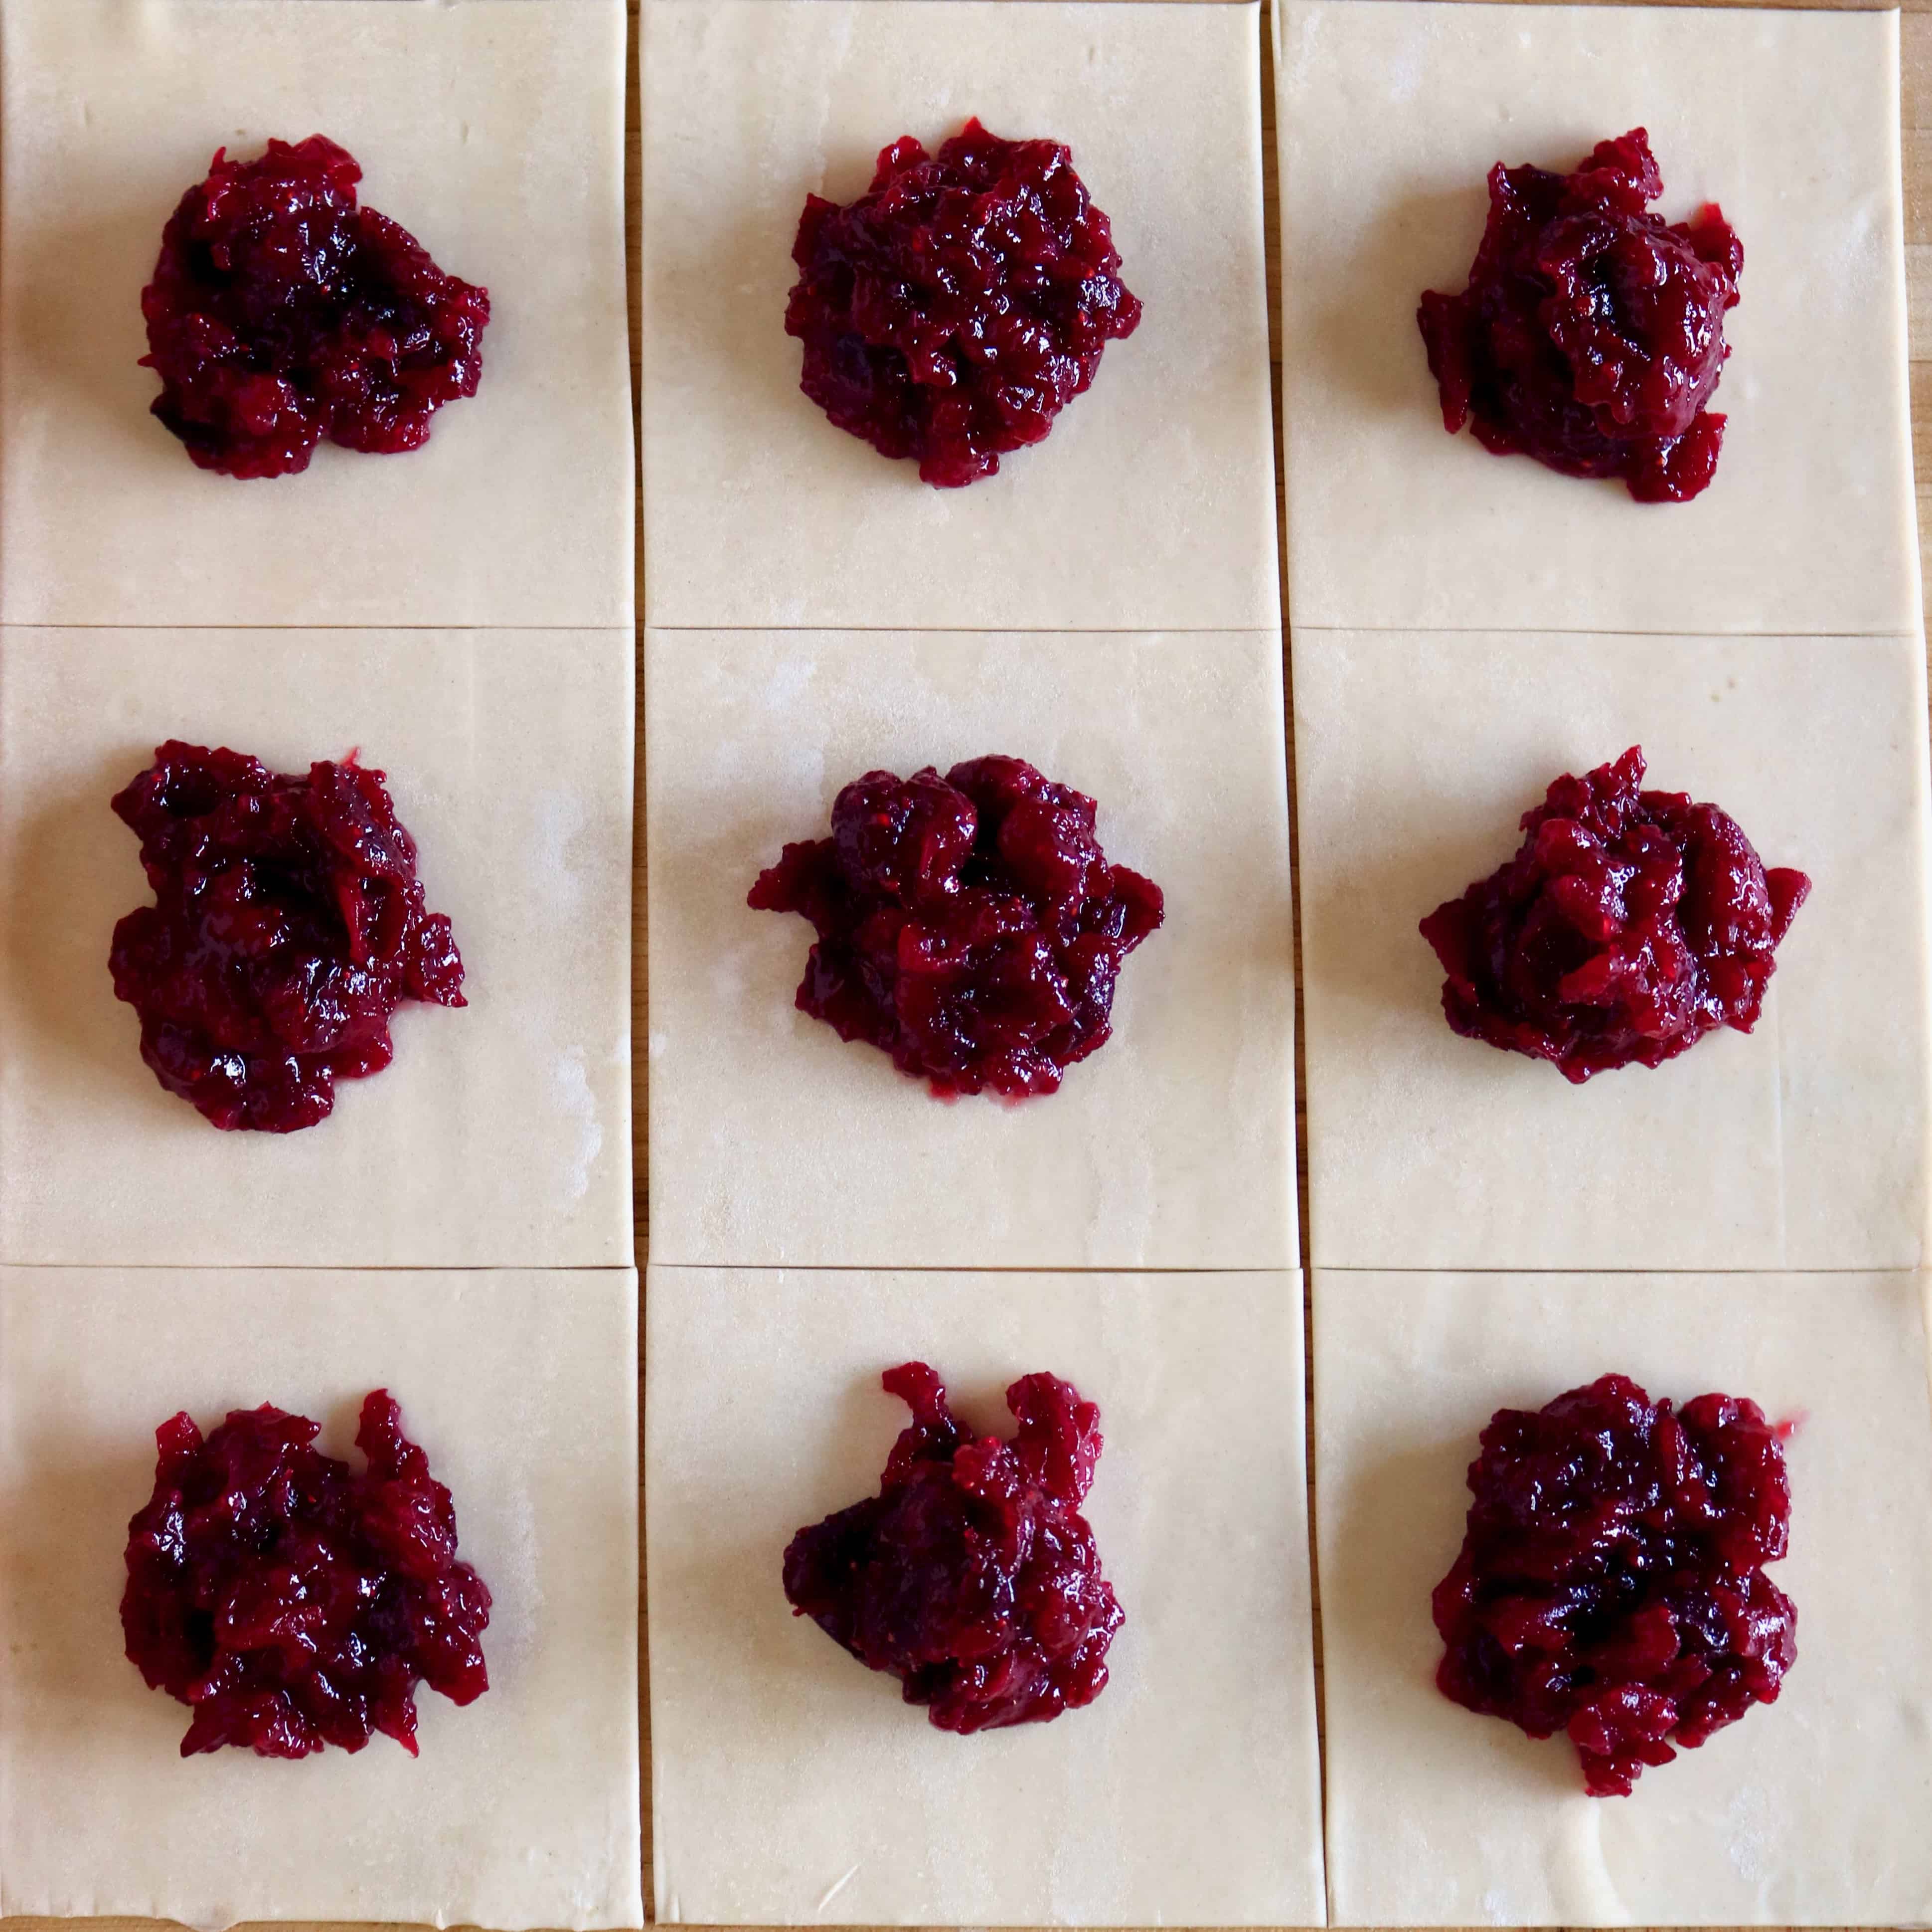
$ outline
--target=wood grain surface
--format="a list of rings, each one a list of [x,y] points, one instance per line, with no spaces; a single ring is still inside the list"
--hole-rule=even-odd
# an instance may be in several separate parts
[[[1910,300],[1912,428],[1921,554],[1932,526],[1932,0],[1904,0],[1902,30],[1902,122],[1906,264]],[[1270,340],[1278,444],[1281,401],[1277,190],[1274,145],[1273,79],[1264,17],[1262,38],[1264,181],[1269,268]],[[648,991],[645,972],[645,881],[640,685],[634,928],[633,1042],[648,1039]],[[637,1130],[635,1188],[638,1266],[645,1262],[647,1216],[645,1162],[646,1063],[640,1052],[633,1060]],[[638,92],[634,57],[628,86],[626,170],[631,232],[634,234],[640,180]],[[1298,1173],[1303,1254],[1308,1248],[1304,1067],[1298,1035],[1296,1069]],[[648,1662],[640,1600],[640,1677],[647,1698],[640,1714],[646,1767],[644,1832],[646,1899],[650,1897],[651,1832],[649,1793]],[[631,334],[635,410],[640,337],[637,262],[632,262]],[[72,1922],[17,1916],[0,1921],[10,1932],[50,1932]],[[1864,10],[1852,0],[1768,0],[1768,4],[1821,10]],[[1828,126],[1792,130],[1795,140],[1829,140]],[[154,1922],[101,1918],[86,1922],[98,1927],[141,1927]],[[640,526],[638,598],[640,640],[644,604]],[[628,0],[634,56],[639,0]],[[1318,1574],[1316,1667],[1321,1670]],[[1288,748],[1291,797],[1293,784],[1293,742],[1290,728]],[[1585,4],[1621,4],[1623,0],[1584,0]],[[1299,986],[1300,968],[1298,934],[1294,967]],[[1666,0],[1666,4],[1700,4],[1700,0]],[[356,1856],[353,1846],[344,1846],[345,1858]]]

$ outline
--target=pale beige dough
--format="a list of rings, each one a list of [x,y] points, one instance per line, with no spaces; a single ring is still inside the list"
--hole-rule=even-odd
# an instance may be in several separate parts
[[[0,630],[0,1262],[297,1266],[625,1265],[632,1260],[628,915],[631,872],[632,648],[628,632],[120,631]],[[106,961],[116,921],[151,899],[135,840],[109,803],[170,736],[234,747],[284,772],[358,750],[388,777],[400,819],[415,838],[428,906],[448,915],[466,969],[464,1010],[405,1001],[393,1019],[394,1062],[370,1078],[339,1082],[331,1117],[295,1135],[220,1132],[161,1086],[140,1058],[137,1015],[116,998]]]
[[[623,0],[4,0],[4,219],[0,219],[0,620],[55,624],[624,625],[632,621],[633,505],[623,225]],[[490,291],[480,392],[437,412],[428,445],[399,457],[362,456],[325,443],[298,478],[242,482],[200,471],[148,410],[159,382],[136,362],[147,347],[140,304],[168,216],[220,146],[252,159],[271,135],[294,142],[321,131],[363,164],[362,199],[412,233],[444,269]]]
[[[1256,4],[998,3],[998,0],[644,0],[641,15],[645,593],[647,621],[662,626],[1209,628],[1270,624],[1279,616],[1260,149],[1258,16]],[[783,332],[796,225],[809,192],[848,202],[868,188],[878,152],[904,134],[935,149],[976,113],[998,135],[1060,140],[1112,229],[1126,284],[1145,304],[1138,332],[1108,346],[1092,386],[1061,412],[1046,442],[1003,459],[999,475],[962,489],[937,490],[831,423],[799,390],[802,345]]]
[[[1308,632],[1298,636],[1294,659],[1312,1256],[1324,1267],[1856,1268],[1918,1266],[1925,1256],[1932,1039],[1927,1000],[1927,785],[1924,658],[1916,637],[1762,639]],[[1441,967],[1416,923],[1516,853],[1520,819],[1558,776],[1600,765],[1635,743],[1648,755],[1647,785],[1713,802],[1733,816],[1766,861],[1808,872],[1814,887],[1779,950],[1762,1018],[1750,1035],[1720,1029],[1663,1067],[1606,1071],[1576,1088],[1550,1065],[1454,1035],[1440,1011]]]
[[[1573,631],[1880,632],[1916,627],[1920,597],[1910,446],[1899,121],[1898,14],[1276,0],[1288,584],[1297,627],[1533,627]],[[1676,222],[1715,200],[1742,240],[1742,301],[1724,323],[1732,350],[1713,404],[1729,419],[1714,482],[1688,505],[1640,505],[1618,482],[1586,482],[1445,434],[1414,314],[1424,290],[1462,290],[1484,226],[1486,172],[1496,161],[1570,170],[1601,140],[1647,127],[1666,184],[1656,212]]]
[[[1108,635],[651,632],[646,638],[652,1256],[658,1262],[774,1265],[1207,1268],[1288,1265],[1297,1258],[1293,1172],[1292,922],[1278,633]],[[1098,801],[1098,835],[1111,860],[1150,876],[1166,894],[1166,922],[1123,963],[1108,1043],[1070,1069],[1058,1093],[1013,1106],[986,1094],[944,1103],[873,1046],[849,1043],[794,1005],[813,932],[802,917],[748,909],[746,892],[788,842],[825,838],[837,792],[868,770],[940,769],[990,752],[1015,754]]]
[[[1324,1638],[1328,1871],[1333,1922],[1342,1924],[1922,1924],[1932,1917],[1932,1844],[1923,1828],[1932,1774],[1932,1450],[1921,1278],[1906,1274],[1517,1276],[1317,1272],[1314,1282],[1316,1504]],[[1790,1556],[1767,1572],[1796,1604],[1798,1658],[1778,1699],[1641,1777],[1630,1797],[1591,1799],[1568,1738],[1533,1741],[1504,1720],[1472,1714],[1438,1694],[1430,1593],[1459,1551],[1469,1499],[1464,1479],[1481,1430],[1499,1407],[1531,1408],[1610,1372],[1678,1402],[1712,1390],[1751,1398],[1774,1418],[1799,1420],[1786,1450],[1792,1498]]]
[[[0,1269],[0,1913],[154,1916],[206,1928],[273,1918],[584,1928],[640,1924],[637,1658],[636,1276],[630,1271],[356,1274],[328,1271]],[[155,1426],[183,1408],[209,1430],[230,1410],[270,1402],[321,1422],[322,1450],[350,1459],[362,1397],[386,1386],[454,1503],[462,1558],[476,1565],[494,1598],[484,1643],[491,1687],[467,1708],[419,1689],[418,1758],[380,1736],[357,1754],[332,1749],[294,1764],[232,1748],[183,1760],[178,1750],[190,1714],[128,1662],[118,1616],[128,1520],[153,1491]]]
[[[1322,1920],[1322,1864],[1304,1469],[1300,1277],[1290,1273],[1177,1276],[836,1273],[652,1268],[647,1286],[647,1501],[656,1911],[664,1922],[1031,1924],[1306,1924]],[[912,1358],[930,1362],[974,1429],[1011,1433],[1001,1392],[1022,1374],[1048,1370],[1100,1405],[1105,1448],[1084,1511],[1126,1618],[1108,1653],[1112,1680],[1094,1703],[1051,1721],[962,1737],[944,1732],[785,1603],[782,1554],[796,1528],[878,1492],[880,1471],[908,1412],[878,1388],[880,1371]]]

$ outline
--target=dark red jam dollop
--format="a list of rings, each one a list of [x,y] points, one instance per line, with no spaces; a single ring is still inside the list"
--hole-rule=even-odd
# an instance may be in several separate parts
[[[1677,794],[1641,790],[1646,764],[1640,747],[1583,776],[1561,776],[1521,821],[1526,836],[1514,859],[1424,919],[1419,926],[1446,970],[1442,1004],[1451,1028],[1463,1036],[1552,1062],[1573,1083],[1634,1062],[1655,1068],[1720,1025],[1748,1033],[1758,1018],[1778,946],[1810,889],[1809,878],[1793,868],[1766,868],[1737,823],[1715,806]]]
[[[1796,1610],[1761,1568],[1786,1554],[1790,1500],[1780,1431],[1750,1400],[1706,1394],[1675,1412],[1627,1378],[1612,1375],[1560,1396],[1537,1412],[1499,1410],[1480,1436],[1481,1453],[1467,1473],[1472,1501],[1461,1555],[1432,1594],[1433,1620],[1446,1645],[1437,1680],[1444,1695],[1474,1712],[1505,1718],[1536,1738],[1565,1731],[1578,1748],[1589,1793],[1628,1795],[1645,1766],[1660,1766],[1742,1716],[1755,1703],[1774,1702],[1796,1656]]]
[[[974,1438],[952,1414],[939,1376],[924,1363],[910,1362],[885,1372],[881,1384],[910,1407],[914,1419],[896,1442],[882,1478],[881,1493],[797,1532],[784,1554],[783,1580],[787,1600],[864,1664],[901,1679],[905,1702],[926,1706],[933,1726],[959,1733],[1052,1718],[1094,1701],[1108,1680],[1105,1654],[1124,1616],[1102,1570],[1090,1526],[1078,1513],[1102,1448],[1097,1408],[1052,1374],[1034,1373],[1012,1384],[1005,1399],[1019,1426],[1013,1438]]]
[[[1738,302],[1742,247],[1714,203],[1703,207],[1689,224],[1667,225],[1646,208],[1664,186],[1643,128],[1599,144],[1574,174],[1497,164],[1489,176],[1490,214],[1464,293],[1424,292],[1418,316],[1448,431],[1473,418],[1474,435],[1492,454],[1524,453],[1569,476],[1623,478],[1632,496],[1646,502],[1688,500],[1704,490],[1715,472],[1725,418],[1706,410],[1726,356],[1723,315]]]
[[[489,1620],[490,1592],[470,1565],[457,1560],[458,1533],[450,1491],[431,1478],[424,1452],[404,1436],[398,1405],[380,1389],[364,1400],[356,1443],[367,1461],[361,1474],[313,1447],[319,1425],[269,1406],[232,1413],[206,1438],[185,1412],[160,1426],[153,1498],[130,1522],[122,1615],[128,1655],[148,1682],[192,1708],[182,1756],[236,1744],[269,1757],[298,1758],[332,1744],[358,1751],[378,1730],[416,1754],[415,1690],[419,1680],[460,1706],[489,1688],[480,1637]]]
[[[385,216],[357,204],[360,166],[336,143],[316,134],[294,145],[271,139],[262,158],[242,164],[218,151],[206,179],[187,191],[166,224],[153,279],[141,297],[151,352],[142,359],[163,380],[152,412],[182,441],[196,465],[238,478],[272,477],[304,470],[321,439],[374,454],[410,451],[428,440],[433,412],[450,400],[475,394],[481,375],[480,337],[490,316],[488,292],[442,272],[411,236]]]
[[[388,1020],[404,998],[461,1007],[463,968],[446,916],[426,912],[413,842],[398,820],[381,772],[348,761],[316,763],[305,776],[275,775],[250,756],[170,740],[157,748],[154,763],[112,800],[112,809],[140,838],[142,862],[158,902],[119,920],[109,958],[116,994],[140,1015],[142,1057],[166,1089],[189,1100],[217,1127],[289,1132],[314,1125],[332,1109],[334,1081],[377,1072],[393,1056]]]
[[[802,389],[836,424],[891,458],[915,457],[926,483],[957,487],[997,472],[1000,456],[1046,438],[1057,414],[1091,383],[1106,343],[1132,333],[1142,307],[1121,283],[1108,218],[1092,204],[1064,146],[1048,140],[1006,141],[974,120],[932,157],[916,139],[904,136],[880,152],[871,190],[848,207],[808,195],[792,252],[801,274],[788,298],[785,331],[804,343]]]
[[[941,1095],[993,1090],[1012,1098],[1054,1093],[1068,1066],[1096,1051],[1109,1038],[1114,986],[1123,958],[1163,920],[1162,892],[1148,878],[1108,862],[1096,838],[1095,802],[1012,758],[989,756],[955,766],[944,779],[930,766],[905,779],[876,770],[845,786],[833,803],[830,838],[784,846],[779,862],[761,873],[747,898],[752,908],[802,914],[818,932],[795,1003],[850,1041],[869,1041]]]

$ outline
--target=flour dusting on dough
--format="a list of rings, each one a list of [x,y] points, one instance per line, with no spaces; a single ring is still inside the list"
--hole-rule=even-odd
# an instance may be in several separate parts
[[[538,791],[532,801],[535,863],[532,876],[548,889],[552,900],[560,909],[574,910],[581,907],[585,892],[584,878],[571,860],[572,848],[587,828],[588,812],[583,792],[572,788],[551,788]]]
[[[1752,1882],[1761,1882],[1770,1876],[1770,1856],[1774,1843],[1766,1792],[1760,1787],[1746,1786],[1735,1793],[1726,1813],[1726,1847],[1730,1862],[1740,1876]]]
[[[604,1132],[598,1115],[596,1100],[588,1080],[582,1048],[572,1048],[559,1060],[554,1071],[554,1083],[560,1112],[576,1124],[575,1144],[568,1159],[567,1180],[570,1199],[581,1200],[589,1191],[592,1170],[604,1144]]]

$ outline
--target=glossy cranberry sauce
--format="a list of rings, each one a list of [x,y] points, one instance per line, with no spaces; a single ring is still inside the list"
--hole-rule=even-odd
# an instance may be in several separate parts
[[[1720,1025],[1748,1033],[1758,1018],[1779,944],[1810,889],[1806,874],[1790,868],[1766,869],[1742,829],[1720,809],[1677,794],[1642,790],[1644,755],[1637,746],[1583,777],[1561,776],[1521,821],[1526,837],[1514,858],[1420,922],[1446,974],[1442,1004],[1456,1034],[1552,1062],[1574,1083],[1634,1062],[1655,1068]]]
[[[833,803],[830,838],[785,846],[778,863],[761,873],[747,898],[752,908],[802,914],[818,932],[795,1003],[850,1041],[869,1041],[940,1095],[992,1090],[1012,1098],[1054,1093],[1068,1066],[1100,1048],[1109,1036],[1114,986],[1123,958],[1162,922],[1163,895],[1150,880],[1108,862],[1095,835],[1096,804],[1014,758],[992,755],[955,766],[944,779],[930,766],[904,778],[876,770],[845,786]]]
[[[933,156],[909,135],[881,151],[871,190],[848,207],[809,195],[792,250],[800,275],[789,297],[784,328],[804,344],[802,389],[836,424],[891,458],[916,458],[924,482],[959,487],[998,472],[1000,457],[1046,436],[1058,413],[1090,384],[1107,341],[1130,335],[1140,320],[1140,303],[1122,284],[1108,218],[1092,204],[1064,146],[1050,140],[1003,140],[973,119]]]
[[[122,1617],[128,1654],[152,1688],[164,1689],[193,1710],[182,1756],[237,1744],[271,1757],[298,1758],[332,1744],[356,1752],[380,1731],[416,1754],[415,1690],[418,1682],[465,1706],[489,1688],[480,1637],[489,1620],[490,1593],[472,1568],[460,1561],[451,1492],[430,1477],[424,1453],[404,1436],[398,1405],[380,1389],[364,1400],[356,1443],[367,1462],[362,1472],[314,1448],[318,1424],[270,1406],[233,1412],[206,1438],[185,1412],[160,1426],[153,1498],[130,1522]]]
[[[1433,1619],[1446,1646],[1437,1678],[1444,1694],[1474,1711],[1506,1718],[1536,1738],[1565,1731],[1580,1750],[1586,1788],[1593,1796],[1628,1795],[1644,1767],[1664,1765],[1759,1703],[1774,1702],[1796,1656],[1796,1610],[1761,1568],[1786,1554],[1790,1498],[1780,1433],[1749,1400],[1707,1394],[1675,1411],[1628,1378],[1614,1374],[1560,1396],[1538,1412],[1498,1411],[1467,1475],[1472,1500],[1461,1554],[1432,1594]]]
[[[363,1077],[387,1066],[393,1053],[388,1022],[405,998],[462,1006],[463,968],[446,916],[426,912],[412,840],[398,821],[381,772],[348,761],[316,763],[304,776],[275,775],[250,756],[170,740],[157,748],[154,763],[112,800],[112,809],[140,838],[142,862],[157,900],[118,922],[109,958],[116,994],[140,1015],[142,1057],[166,1089],[188,1100],[217,1127],[289,1132],[314,1125],[332,1111],[336,1079]]]
[[[1462,294],[1424,293],[1418,317],[1450,432],[1472,420],[1476,437],[1493,454],[1524,453],[1569,476],[1623,479],[1631,496],[1643,502],[1684,501],[1702,491],[1714,475],[1725,418],[1706,410],[1727,354],[1723,316],[1738,302],[1742,247],[1715,205],[1706,206],[1689,224],[1667,225],[1646,208],[1664,186],[1643,128],[1598,146],[1574,174],[1497,164],[1489,177],[1490,217]]]
[[[141,297],[151,353],[142,359],[163,381],[152,412],[184,444],[196,465],[240,478],[278,476],[303,470],[322,438],[356,451],[390,454],[416,448],[428,438],[433,413],[447,401],[476,394],[482,370],[480,338],[490,315],[488,292],[442,272],[412,236],[383,215],[357,204],[360,166],[336,143],[316,134],[292,146],[273,139],[260,158],[243,164],[218,151],[206,179],[187,191],[166,225],[154,277]]]
[[[1124,1619],[1078,1506],[1089,1490],[1102,1445],[1097,1408],[1051,1374],[1030,1374],[1010,1385],[1005,1399],[1019,1426],[1013,1438],[974,1438],[952,1414],[940,1378],[924,1363],[910,1362],[885,1372],[881,1384],[912,1409],[912,1420],[897,1439],[881,1479],[881,1492],[796,1533],[784,1555],[783,1580],[787,1600],[864,1664],[901,1679],[906,1702],[926,1706],[934,1726],[959,1733],[1052,1718],[1096,1698],[1108,1679],[1105,1654]]]

